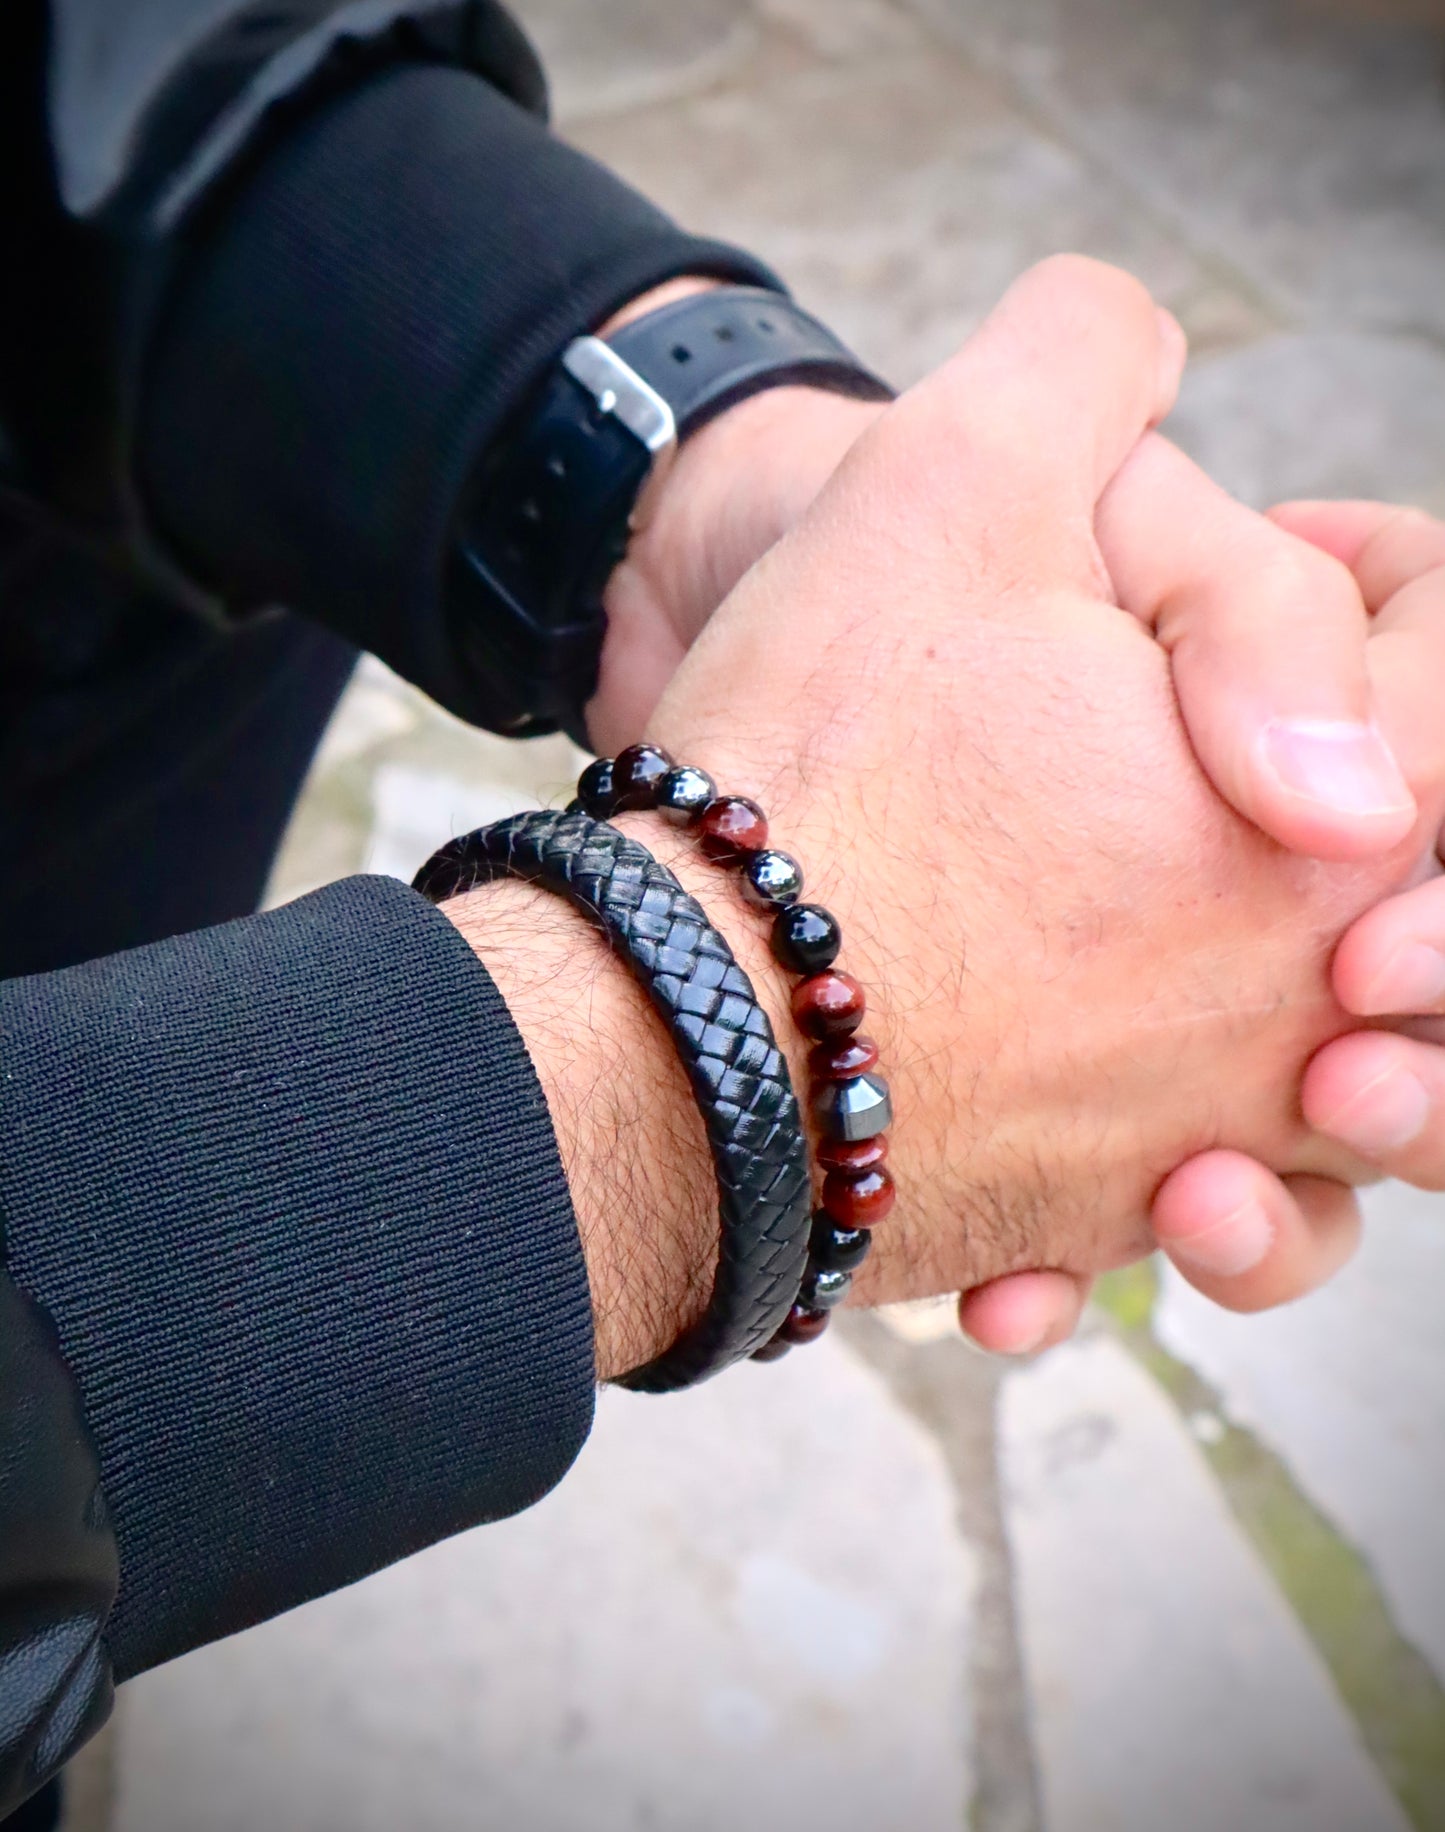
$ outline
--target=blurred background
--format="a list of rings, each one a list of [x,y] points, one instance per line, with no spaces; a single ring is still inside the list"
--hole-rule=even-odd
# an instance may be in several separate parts
[[[132,1832],[506,1828],[513,1832],[721,1832],[775,1825],[857,1832],[1388,1832],[1445,1827],[1445,1200],[1387,1187],[1372,1194],[1366,1251],[1329,1292],[1273,1318],[1230,1319],[1152,1269],[1112,1280],[1078,1341],[1029,1366],[997,1367],[958,1340],[946,1305],[850,1320],[812,1353],[663,1402],[605,1393],[594,1439],[564,1487],[526,1519],[464,1536],[361,1585],[135,1682],[75,1794],[70,1823]],[[950,353],[1021,268],[1054,250],[1080,249],[1134,268],[1185,323],[1196,358],[1172,432],[1228,486],[1259,506],[1295,494],[1369,494],[1445,508],[1445,0],[520,0],[550,66],[561,128],[681,218],[757,250],[879,371],[904,385]],[[344,701],[299,811],[272,892],[276,901],[359,868],[409,876],[440,837],[559,793],[577,766],[562,740],[513,748],[460,726],[369,662]]]

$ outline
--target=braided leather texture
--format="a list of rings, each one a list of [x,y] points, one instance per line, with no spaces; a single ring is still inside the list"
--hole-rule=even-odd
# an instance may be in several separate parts
[[[750,982],[723,939],[671,872],[635,841],[580,812],[539,811],[514,817],[456,839],[431,858],[413,884],[434,903],[504,875],[522,878],[565,896],[597,925],[629,965],[670,1028],[702,1110],[720,1191],[721,1245],[716,1282],[705,1317],[665,1354],[620,1383],[641,1391],[672,1391],[711,1376],[771,1340],[796,1298],[806,1258],[810,1212],[810,1175],[804,1134],[786,1063]]]

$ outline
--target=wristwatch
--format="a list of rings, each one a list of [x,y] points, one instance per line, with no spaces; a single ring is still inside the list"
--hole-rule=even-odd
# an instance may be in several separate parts
[[[583,709],[595,690],[606,625],[602,594],[634,531],[643,525],[681,440],[735,403],[768,387],[800,382],[864,400],[888,400],[892,390],[863,367],[827,329],[782,294],[756,288],[724,286],[675,301],[624,325],[606,340],[584,335],[570,343],[521,413],[477,466],[462,493],[448,545],[446,602],[452,635],[471,677],[484,726],[511,736],[532,736],[563,729],[585,744]]]

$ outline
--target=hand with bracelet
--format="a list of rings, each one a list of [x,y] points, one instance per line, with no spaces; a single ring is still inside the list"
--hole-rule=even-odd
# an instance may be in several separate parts
[[[1351,1026],[1327,985],[1330,945],[1355,916],[1412,878],[1439,824],[1445,771],[1430,713],[1445,627],[1422,606],[1367,655],[1338,563],[1226,500],[1148,431],[1171,401],[1183,349],[1138,286],[1111,271],[1065,261],[1034,272],[956,361],[876,419],[802,521],[750,571],[693,647],[647,724],[658,744],[768,806],[775,842],[804,862],[810,894],[838,916],[893,1090],[899,1207],[855,1283],[866,1302],[972,1287],[1044,1266],[1048,1300],[1148,1247],[1155,1190],[1190,1155],[1211,1152],[1164,1186],[1155,1219],[1192,1221],[1232,1202],[1252,1159],[1290,1177],[1300,1208],[1278,1214],[1275,1256],[1255,1299],[1284,1297],[1348,1250],[1358,1157],[1313,1133],[1298,1113],[1298,1083],[1311,1053]],[[703,1310],[717,1257],[706,1150],[665,1038],[600,947],[586,976],[587,1028],[618,1047],[584,1051],[569,1030],[578,1004],[576,919],[541,891],[499,884],[446,905],[498,979],[538,1061],[568,1161],[598,1302],[600,1371],[618,1375],[662,1352]],[[642,811],[618,822],[668,864],[732,943],[806,1086],[804,1048],[784,1023],[791,985],[729,887],[690,842]],[[626,1202],[615,1185],[618,1132],[632,1139]],[[1196,546],[1156,537],[1190,515]],[[1245,646],[1231,617],[1264,626]]]

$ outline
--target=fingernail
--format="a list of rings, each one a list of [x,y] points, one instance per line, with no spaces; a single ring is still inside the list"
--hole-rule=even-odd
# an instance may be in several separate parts
[[[1370,985],[1361,1006],[1360,1015],[1377,1015],[1389,1013],[1425,1013],[1445,1000],[1445,952],[1423,943],[1408,942],[1401,945],[1389,956],[1382,971]]]
[[[1351,721],[1272,721],[1263,732],[1264,760],[1287,792],[1354,816],[1378,816],[1414,810],[1415,803],[1390,747],[1373,727]]]
[[[1215,1225],[1192,1235],[1167,1241],[1165,1247],[1170,1256],[1216,1276],[1237,1276],[1254,1269],[1266,1256],[1274,1240],[1274,1229],[1268,1213],[1258,1201],[1249,1199]]]
[[[1423,1132],[1430,1115],[1430,1097],[1423,1083],[1407,1069],[1391,1069],[1366,1086],[1320,1129],[1368,1159],[1380,1158],[1413,1142]]]

